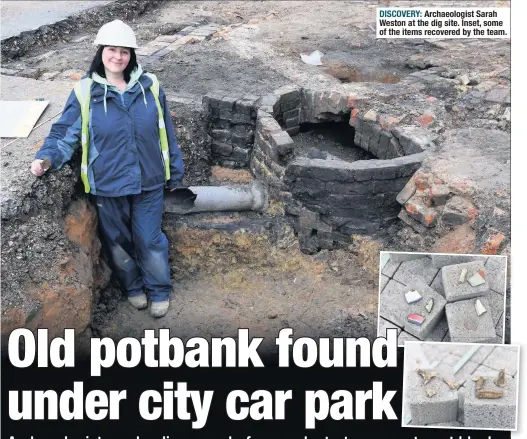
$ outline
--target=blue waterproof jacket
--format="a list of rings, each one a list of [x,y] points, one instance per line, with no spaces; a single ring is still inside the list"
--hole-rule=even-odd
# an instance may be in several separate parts
[[[150,89],[152,82],[139,65],[133,72],[125,90],[122,94],[117,88],[95,73],[92,77],[89,129],[90,139],[88,158],[88,176],[92,194],[110,197],[133,195],[160,188],[167,184],[168,188],[180,186],[184,175],[184,167],[181,150],[178,145],[164,91],[161,87],[159,99],[163,110],[169,146],[171,179],[166,181],[164,163],[160,145],[158,122],[158,111],[154,97]],[[57,170],[70,160],[76,149],[80,146],[81,132],[81,109],[73,89],[59,120],[54,123],[43,145],[36,155],[35,159],[49,158],[51,162],[51,170]]]

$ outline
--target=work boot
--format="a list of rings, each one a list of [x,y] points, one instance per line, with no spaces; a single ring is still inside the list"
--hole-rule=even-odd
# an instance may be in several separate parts
[[[154,302],[152,302],[150,308],[150,313],[152,317],[156,317],[157,318],[165,316],[167,314],[169,306],[169,301],[168,299],[164,301]]]
[[[147,307],[148,303],[146,294],[143,293],[138,295],[128,297],[128,301],[137,309],[143,309]]]

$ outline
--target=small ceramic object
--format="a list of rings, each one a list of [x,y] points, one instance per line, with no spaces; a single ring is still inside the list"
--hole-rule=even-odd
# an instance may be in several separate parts
[[[425,319],[424,317],[418,314],[410,314],[408,317],[408,321],[418,326],[421,326]]]
[[[414,290],[412,291],[407,291],[409,292],[405,293],[405,296],[407,303],[411,304],[419,301],[423,298],[422,297],[418,291]]]

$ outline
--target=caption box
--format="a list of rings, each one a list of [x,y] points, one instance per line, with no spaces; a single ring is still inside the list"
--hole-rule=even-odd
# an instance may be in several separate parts
[[[470,38],[510,38],[510,8],[445,8],[441,7],[431,8],[395,8],[377,8],[376,33],[377,38],[417,38],[432,39],[436,38],[447,39]]]

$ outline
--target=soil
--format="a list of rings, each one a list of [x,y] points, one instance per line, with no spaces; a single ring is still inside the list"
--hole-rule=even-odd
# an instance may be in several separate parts
[[[322,158],[330,160],[343,160],[349,162],[373,159],[376,157],[366,151],[354,145],[353,140],[353,130],[346,122],[340,123],[331,123],[309,124],[302,124],[300,133],[292,137],[294,144],[294,156],[299,157]]]

